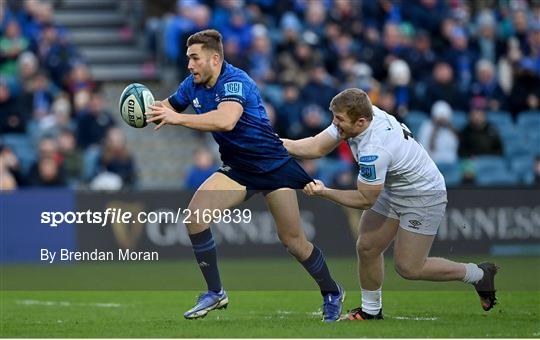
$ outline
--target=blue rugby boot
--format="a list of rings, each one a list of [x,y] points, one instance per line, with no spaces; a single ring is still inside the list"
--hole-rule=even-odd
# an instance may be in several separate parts
[[[208,313],[210,311],[217,309],[226,309],[228,304],[228,297],[225,291],[222,289],[218,294],[212,291],[208,291],[199,295],[197,299],[196,305],[189,310],[183,315],[187,319],[191,319],[204,318]]]
[[[323,297],[323,303],[322,307],[323,313],[323,322],[332,322],[339,321],[340,319],[343,307],[343,303],[345,299],[345,292],[340,284],[336,283],[339,290],[339,294],[337,295],[328,294]]]

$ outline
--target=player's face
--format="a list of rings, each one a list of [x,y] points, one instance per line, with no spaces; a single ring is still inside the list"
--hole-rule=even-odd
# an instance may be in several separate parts
[[[188,63],[188,69],[193,76],[195,84],[207,84],[212,78],[214,71],[213,63],[214,63],[212,52],[207,50],[202,49],[202,44],[195,44],[188,47],[187,51]]]
[[[365,128],[365,119],[361,118],[355,121],[354,121],[345,113],[337,112],[333,112],[334,119],[332,123],[336,126],[340,138],[345,139],[354,137],[360,134]]]

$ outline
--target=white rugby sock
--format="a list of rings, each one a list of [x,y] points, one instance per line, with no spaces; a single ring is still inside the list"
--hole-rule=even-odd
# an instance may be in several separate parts
[[[466,263],[468,264],[464,264],[466,271],[464,278],[462,280],[463,282],[468,283],[474,284],[481,280],[483,278],[484,272],[484,271],[475,264],[473,263]]]
[[[367,313],[373,315],[377,315],[382,307],[382,295],[381,288],[373,291],[362,289],[362,310]]]

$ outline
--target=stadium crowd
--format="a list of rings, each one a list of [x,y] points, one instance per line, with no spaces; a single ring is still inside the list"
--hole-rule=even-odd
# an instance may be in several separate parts
[[[0,147],[0,188],[5,189],[30,186],[51,187],[66,186],[77,187],[84,182],[98,189],[103,183],[116,188],[132,185],[136,177],[134,162],[127,149],[122,131],[115,127],[115,120],[107,109],[97,84],[92,79],[87,66],[69,39],[67,30],[53,21],[54,9],[51,2],[31,0],[21,1],[0,1],[0,132],[2,136]]]
[[[374,104],[406,123],[443,172],[448,185],[532,185],[540,182],[540,1],[511,1],[415,0],[406,1],[292,0],[219,0],[215,1],[179,0],[175,12],[147,19],[148,48],[156,54],[156,62],[162,62],[162,54],[168,63],[177,65],[179,80],[186,75],[185,41],[190,34],[206,28],[215,28],[223,34],[226,60],[247,72],[259,85],[272,123],[280,136],[295,139],[313,135],[326,128],[332,119],[328,105],[333,96],[345,88],[358,87],[368,92]],[[52,22],[53,7],[50,2],[26,1],[0,1],[0,133],[4,136],[0,152],[0,187],[4,189],[28,186],[51,186],[130,187],[137,183],[135,162],[126,147],[125,138],[104,104],[99,87],[91,78],[88,68],[71,43],[66,29]],[[319,161],[305,161],[303,165],[309,173],[334,187],[349,187],[355,183],[355,161],[344,143],[327,158]],[[194,153],[195,164],[188,172],[185,187],[195,187],[217,167],[204,145]],[[19,144],[19,139],[30,139],[35,158],[15,153],[10,145]]]

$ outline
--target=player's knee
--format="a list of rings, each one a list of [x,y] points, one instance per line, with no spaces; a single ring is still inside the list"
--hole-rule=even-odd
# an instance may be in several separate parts
[[[419,280],[421,277],[421,270],[423,269],[415,265],[408,263],[405,261],[396,259],[395,262],[395,269],[398,274],[405,279],[412,280]]]
[[[280,240],[283,245],[289,253],[296,257],[301,257],[305,254],[305,249],[309,246],[308,242],[302,235],[293,233],[287,233],[285,234],[277,234]]]
[[[187,216],[185,218],[185,223],[184,223],[190,234],[193,234],[201,232],[209,228],[209,224],[204,222],[200,216],[200,214],[198,214],[192,213],[198,209],[194,208],[191,208],[191,205],[188,209],[191,213]]]
[[[356,246],[357,253],[360,259],[365,258],[370,258],[378,256],[381,254],[380,250],[375,247],[373,242],[370,242],[370,240],[361,236],[357,239]]]
[[[299,234],[291,233],[278,233],[278,237],[282,244],[288,249],[294,249],[298,245],[301,243],[300,235]]]

